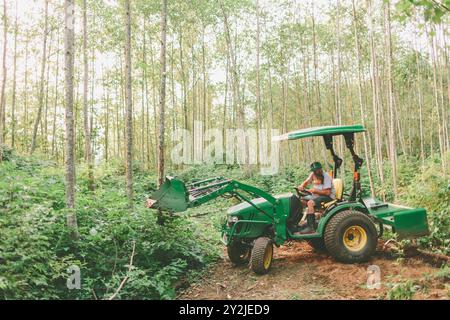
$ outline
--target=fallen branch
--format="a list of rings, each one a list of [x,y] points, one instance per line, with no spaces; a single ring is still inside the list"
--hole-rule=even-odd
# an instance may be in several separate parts
[[[431,252],[421,249],[416,246],[409,246],[405,248],[405,255],[408,257],[418,257],[422,258],[422,260],[434,266],[439,267],[443,265],[448,263],[450,261],[450,257],[449,257],[445,255]]]
[[[189,217],[191,218],[195,218],[203,216],[209,215],[212,213],[210,212],[205,212],[207,213],[202,213],[194,215],[190,215]]]
[[[450,257],[446,255],[430,252],[420,248],[416,245],[407,245],[402,248],[403,252],[403,256],[407,258],[420,259],[425,262],[432,265],[432,266],[439,267],[446,264],[450,261]],[[390,239],[383,244],[382,251],[387,252],[394,255],[398,255],[400,249],[400,245],[394,239]]]
[[[393,248],[398,251],[399,250],[399,246],[398,242],[394,239],[390,238],[392,239],[390,239],[384,243],[382,250],[384,251],[387,248]],[[389,246],[389,245],[391,242],[397,244],[394,246]]]
[[[129,277],[129,274],[133,266],[133,260],[135,253],[135,243],[133,240],[133,247],[132,251],[128,268],[127,274],[122,281],[119,286],[114,293],[108,300],[113,300],[117,295],[123,287],[127,281]]]

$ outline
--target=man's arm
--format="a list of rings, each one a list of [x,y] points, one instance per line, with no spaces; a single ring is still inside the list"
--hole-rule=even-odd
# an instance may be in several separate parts
[[[307,185],[309,185],[312,179],[312,175],[309,175],[311,176],[307,176],[309,177],[301,184],[300,185],[298,188],[299,190],[303,190],[305,189]]]
[[[312,193],[322,196],[329,196],[331,193],[331,188],[326,189],[320,190],[314,189],[308,190]]]

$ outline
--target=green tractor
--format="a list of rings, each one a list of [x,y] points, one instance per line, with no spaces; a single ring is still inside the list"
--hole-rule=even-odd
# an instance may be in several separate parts
[[[191,207],[195,207],[221,196],[229,195],[240,198],[243,202],[228,209],[226,222],[222,228],[223,241],[227,248],[228,256],[231,262],[236,265],[250,263],[252,270],[258,274],[265,274],[270,270],[273,259],[273,246],[279,246],[287,241],[298,240],[308,241],[314,248],[328,252],[337,261],[348,263],[357,263],[367,261],[375,252],[378,238],[382,235],[384,226],[388,226],[402,238],[420,237],[429,233],[426,212],[423,208],[410,208],[394,204],[385,203],[374,198],[364,198],[362,194],[359,171],[363,161],[354,151],[354,134],[366,131],[363,125],[331,126],[303,129],[272,138],[274,141],[291,140],[309,137],[322,137],[333,158],[334,168],[331,174],[336,194],[335,200],[321,204],[320,218],[316,223],[315,233],[301,234],[295,231],[303,213],[302,197],[308,195],[294,188],[296,192],[272,195],[258,188],[237,181],[221,178],[214,178],[193,183],[187,185],[178,179],[167,177],[165,183],[150,196],[151,208],[174,213],[184,211]],[[343,135],[354,162],[353,184],[349,193],[344,193],[343,180],[336,177],[343,160],[333,150],[333,136]]]

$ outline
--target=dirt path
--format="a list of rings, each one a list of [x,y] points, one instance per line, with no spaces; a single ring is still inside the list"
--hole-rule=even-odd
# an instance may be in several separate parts
[[[235,267],[225,257],[218,263],[199,281],[180,294],[178,299],[378,299],[386,298],[387,293],[395,283],[404,283],[408,280],[412,281],[408,289],[397,289],[403,297],[405,291],[414,290],[412,299],[449,299],[449,285],[448,278],[436,276],[440,268],[435,268],[419,259],[405,259],[400,262],[396,259],[388,258],[379,249],[377,255],[368,263],[356,265],[341,264],[336,262],[326,255],[316,253],[307,243],[295,242],[286,244],[275,250],[275,259],[270,273],[262,276],[255,275],[247,266]],[[366,289],[367,268],[370,264],[380,266],[382,285],[381,289]]]

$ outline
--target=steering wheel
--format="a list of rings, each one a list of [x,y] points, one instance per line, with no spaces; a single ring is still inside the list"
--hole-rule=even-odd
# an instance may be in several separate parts
[[[298,187],[294,187],[295,190],[298,197],[302,197],[307,196],[312,194],[312,193],[306,190],[299,190]]]

